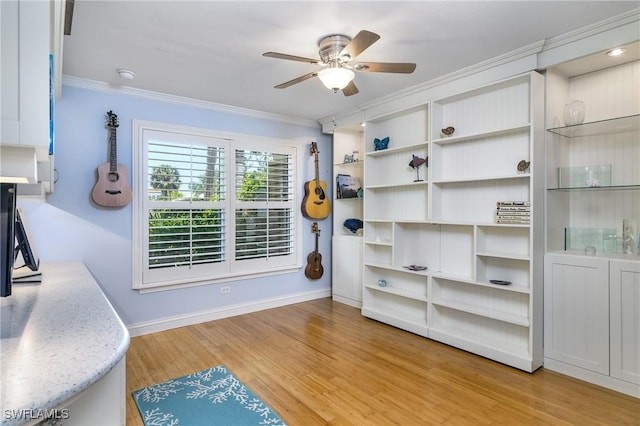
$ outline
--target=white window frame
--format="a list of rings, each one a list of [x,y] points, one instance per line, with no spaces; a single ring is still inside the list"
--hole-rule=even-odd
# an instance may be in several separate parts
[[[138,120],[133,120],[132,127],[132,166],[133,188],[132,218],[133,250],[132,287],[140,292],[164,290],[211,284],[236,280],[287,273],[298,270],[302,267],[302,221],[298,209],[302,198],[298,188],[302,188],[304,156],[304,146],[300,141],[217,131],[192,127]],[[192,143],[199,141],[207,141],[225,149],[226,162],[226,199],[219,202],[192,202],[193,207],[220,208],[225,209],[225,260],[221,262],[193,267],[186,273],[181,271],[164,268],[159,273],[148,268],[148,236],[147,229],[149,204],[148,187],[148,149],[147,138],[151,135],[162,135],[163,140],[171,140]],[[293,230],[292,255],[235,261],[235,216],[236,208],[246,207],[247,203],[238,202],[235,198],[235,149],[291,153],[293,161],[293,199],[286,203],[292,207]],[[255,202],[254,208],[263,208],[269,205],[265,202]]]

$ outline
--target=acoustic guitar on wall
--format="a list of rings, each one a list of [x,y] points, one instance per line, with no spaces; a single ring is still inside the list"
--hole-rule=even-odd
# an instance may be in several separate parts
[[[315,179],[306,182],[304,186],[305,194],[303,199],[301,208],[303,216],[310,219],[324,219],[328,217],[331,211],[331,206],[329,198],[327,196],[327,184],[319,179],[318,150],[316,142],[315,141],[311,143],[310,155],[314,155],[315,169]]]
[[[315,247],[314,251],[308,254],[307,260],[307,264],[305,268],[305,276],[310,279],[318,279],[322,277],[323,273],[323,267],[321,263],[322,259],[322,255],[318,252],[318,241],[320,233],[317,222],[312,223],[312,231],[315,235]]]
[[[122,207],[128,204],[132,198],[132,193],[128,183],[128,172],[126,166],[117,162],[117,151],[116,130],[118,126],[118,117],[111,111],[107,111],[107,127],[109,131],[109,161],[98,166],[97,171],[98,178],[92,191],[92,198],[95,203],[104,207]]]

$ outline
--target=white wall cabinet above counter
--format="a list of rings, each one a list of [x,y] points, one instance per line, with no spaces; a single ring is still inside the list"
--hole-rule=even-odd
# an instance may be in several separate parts
[[[48,154],[50,109],[49,102],[49,57],[51,49],[51,7],[48,1],[5,1],[1,2],[2,38],[2,144],[46,147]]]
[[[0,20],[1,60],[0,87],[1,109],[0,146],[34,147],[36,159],[42,172],[38,178],[39,181],[50,181],[52,165],[52,131],[51,122],[52,116],[53,82],[50,78],[53,74],[54,61],[61,57],[61,42],[62,38],[61,31],[64,13],[64,1],[35,1],[17,0],[0,2]],[[31,176],[32,170],[25,170],[25,176]],[[0,152],[4,156],[7,150]],[[47,190],[53,189],[48,185]]]

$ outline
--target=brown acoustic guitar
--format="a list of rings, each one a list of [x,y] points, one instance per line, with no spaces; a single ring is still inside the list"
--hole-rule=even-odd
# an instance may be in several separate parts
[[[310,219],[324,219],[328,217],[331,211],[331,206],[329,198],[327,196],[327,184],[319,179],[318,156],[319,152],[315,141],[311,143],[311,155],[314,155],[315,159],[315,179],[306,182],[304,186],[305,194],[303,199],[301,208],[303,216]]]
[[[305,268],[305,276],[310,279],[318,279],[322,277],[323,273],[323,267],[321,263],[322,259],[322,255],[318,252],[318,241],[320,233],[317,222],[312,223],[312,231],[315,235],[315,250],[308,254],[307,260],[307,264]]]
[[[109,161],[100,165],[97,169],[98,178],[92,191],[92,198],[95,203],[104,207],[122,207],[128,204],[132,198],[132,193],[128,183],[128,172],[126,166],[117,162],[117,151],[116,130],[119,125],[117,115],[111,111],[107,111],[107,125],[109,132]]]

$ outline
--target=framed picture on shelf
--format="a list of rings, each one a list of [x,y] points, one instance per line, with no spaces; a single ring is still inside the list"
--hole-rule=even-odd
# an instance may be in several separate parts
[[[358,191],[361,189],[362,185],[359,177],[352,176],[339,174],[336,179],[337,179],[337,198],[341,199],[352,198],[358,198]]]

